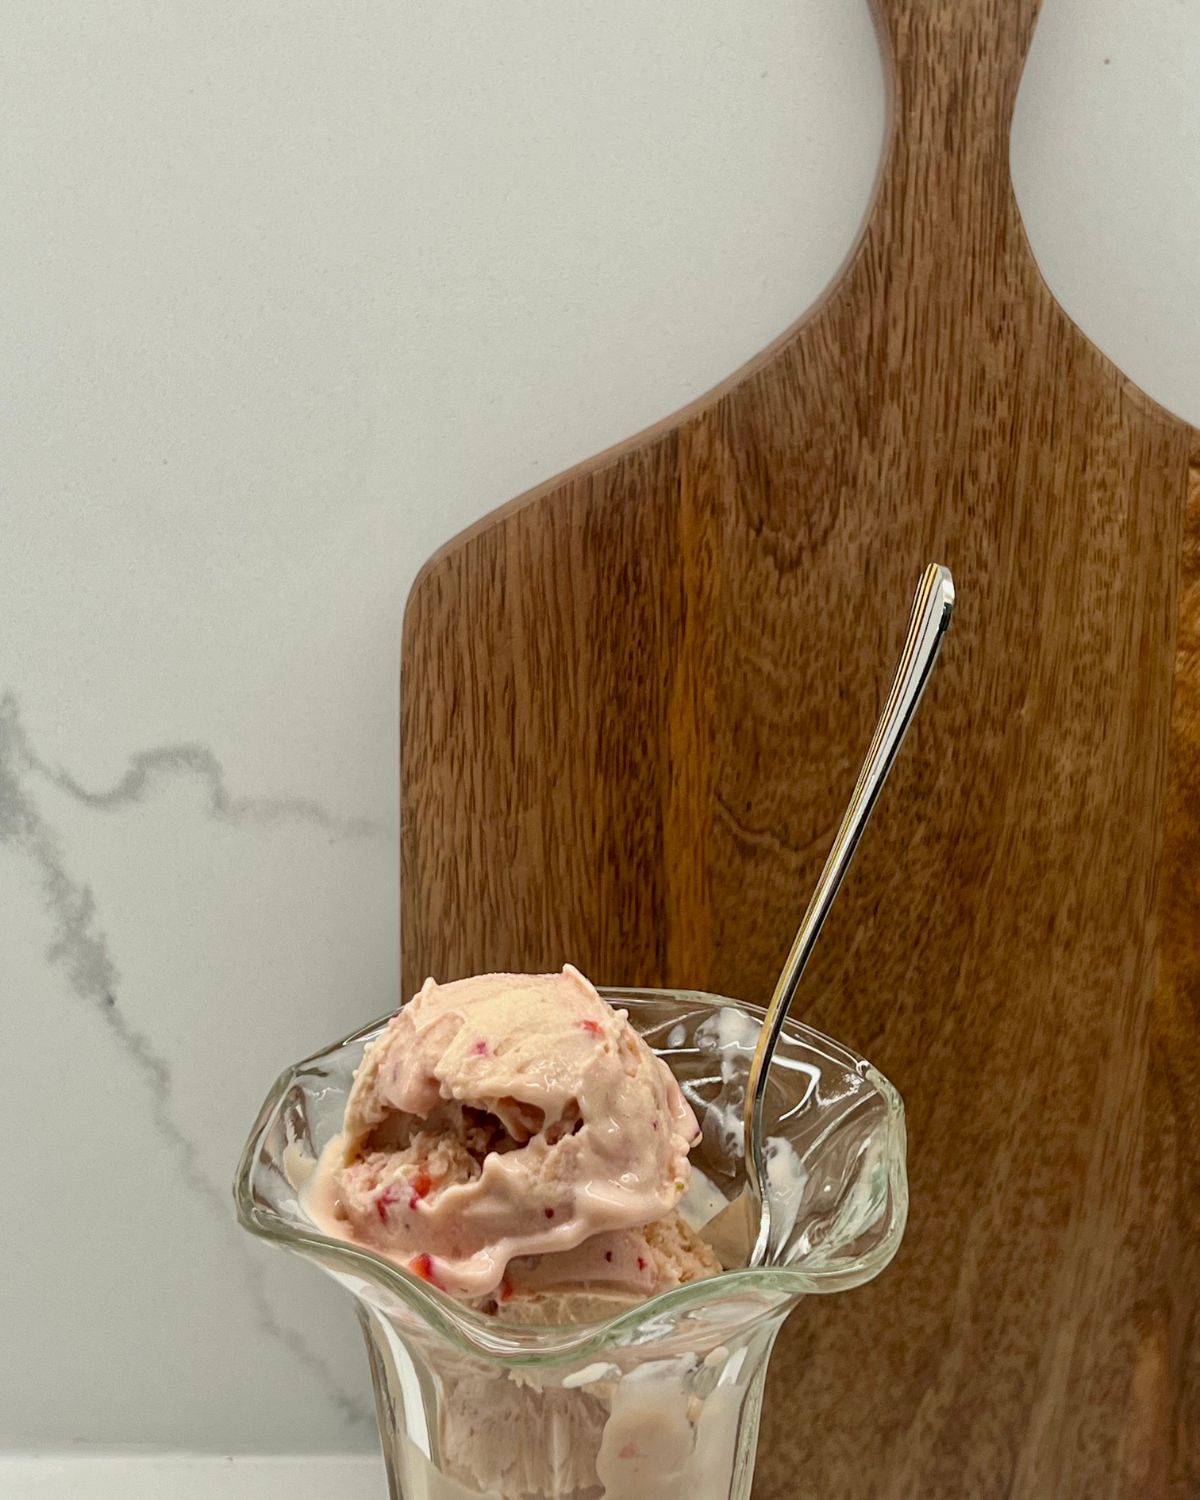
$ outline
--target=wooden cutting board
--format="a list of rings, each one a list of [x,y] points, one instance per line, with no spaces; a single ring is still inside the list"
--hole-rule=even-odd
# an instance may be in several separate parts
[[[402,657],[403,965],[405,987],[486,969],[580,966],[599,982],[696,986],[760,1001],[768,994],[851,787],[898,652],[919,567],[935,559],[953,567],[960,602],[939,670],[797,1002],[806,1020],[864,1050],[897,1082],[909,1106],[912,1213],[903,1251],[879,1283],[847,1296],[809,1300],[791,1317],[773,1367],[755,1495],[765,1500],[1159,1497],[1200,1495],[1200,482],[1195,434],[1135,389],[1065,316],[1037,273],[1008,180],[1009,123],[1038,0],[879,0],[880,25],[892,54],[892,136],[872,211],[848,266],[819,306],[726,385],[670,420],[510,504],[436,555],[413,586]]]

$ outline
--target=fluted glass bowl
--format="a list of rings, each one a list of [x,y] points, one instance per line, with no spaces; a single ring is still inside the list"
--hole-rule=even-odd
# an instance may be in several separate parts
[[[522,1326],[466,1308],[388,1259],[320,1231],[304,1212],[301,1190],[323,1146],[339,1131],[352,1078],[365,1046],[386,1026],[386,1017],[287,1070],[274,1085],[249,1136],[234,1183],[238,1217],[247,1230],[318,1263],[354,1296],[370,1352],[381,1438],[393,1500],[743,1500],[749,1494],[763,1380],[775,1334],[800,1295],[845,1290],[877,1276],[898,1248],[907,1212],[903,1110],[897,1091],[866,1060],[802,1024],[787,1021],[771,1071],[765,1109],[773,1235],[766,1263],[684,1285],[591,1322],[549,1327]],[[669,1064],[698,1116],[704,1134],[691,1159],[699,1170],[685,1209],[695,1224],[744,1186],[741,1119],[745,1082],[763,1014],[759,1008],[696,992],[608,989],[601,992]]]

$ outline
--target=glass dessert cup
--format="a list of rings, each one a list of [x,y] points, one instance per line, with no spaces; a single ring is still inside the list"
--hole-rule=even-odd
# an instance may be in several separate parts
[[[301,1191],[323,1146],[339,1130],[354,1068],[385,1018],[286,1071],[269,1094],[245,1148],[234,1185],[238,1216],[245,1229],[314,1261],[353,1295],[369,1351],[380,1435],[393,1500],[748,1500],[763,1388],[774,1338],[800,1296],[849,1289],[878,1275],[898,1249],[907,1211],[903,1106],[896,1091],[867,1061],[802,1024],[787,1021],[771,1071],[766,1109],[772,1236],[766,1263],[683,1285],[634,1305],[598,1297],[586,1304],[587,1321],[537,1327],[474,1311],[368,1249],[323,1234],[303,1211]],[[703,1128],[684,1214],[698,1224],[743,1188],[741,1108],[750,1059],[763,1017],[759,1009],[695,991],[601,990],[675,1072]]]

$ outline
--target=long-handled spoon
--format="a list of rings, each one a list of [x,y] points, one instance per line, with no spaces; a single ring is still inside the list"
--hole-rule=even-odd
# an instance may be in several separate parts
[[[744,1110],[746,1185],[741,1194],[705,1226],[704,1234],[726,1267],[762,1263],[770,1246],[771,1216],[763,1135],[764,1100],[772,1057],[804,970],[915,711],[935,661],[954,606],[955,592],[949,569],[933,563],[925,569],[914,599],[909,631],[891,689],[851,798],[769,1004],[748,1075]]]

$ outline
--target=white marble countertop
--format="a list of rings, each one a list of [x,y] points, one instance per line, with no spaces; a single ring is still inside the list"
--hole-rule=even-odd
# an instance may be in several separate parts
[[[173,1500],[330,1500],[386,1500],[386,1477],[378,1456],[330,1455],[288,1456],[222,1456],[114,1454],[90,1455],[0,1456],[0,1495],[16,1500],[159,1500],[166,1494]]]

